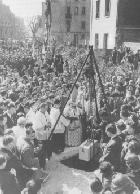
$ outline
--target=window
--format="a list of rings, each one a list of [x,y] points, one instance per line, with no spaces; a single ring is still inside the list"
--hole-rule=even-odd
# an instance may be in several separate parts
[[[86,7],[82,7],[82,15],[86,15]]]
[[[68,5],[67,10],[65,17],[68,19],[71,19],[72,15],[71,14],[71,7],[70,8]]]
[[[75,7],[74,15],[78,15],[78,7]]]
[[[67,32],[70,32],[71,24],[70,20],[67,20],[66,25],[67,30],[66,28]]]
[[[99,45],[99,34],[95,34],[95,49],[98,49]]]
[[[67,7],[67,13],[69,16],[70,12],[70,7]]]
[[[85,34],[82,34],[81,36],[81,40],[85,40]]]
[[[105,16],[110,16],[110,12],[111,2],[110,0],[105,0]]]
[[[99,18],[100,16],[100,0],[96,0],[96,18]]]
[[[86,28],[86,23],[87,22],[83,21],[81,23],[81,29],[85,30]]]
[[[104,37],[103,48],[106,49],[108,49],[108,34],[106,33],[105,32]]]

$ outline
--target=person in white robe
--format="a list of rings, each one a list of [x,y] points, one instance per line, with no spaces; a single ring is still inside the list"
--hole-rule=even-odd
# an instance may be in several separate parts
[[[33,128],[35,131],[36,143],[37,147],[39,143],[40,144],[42,145],[42,148],[40,152],[39,157],[40,166],[44,169],[45,169],[46,162],[46,158],[48,153],[47,146],[47,140],[51,130],[51,126],[49,114],[47,112],[47,105],[46,103],[42,103],[40,106],[40,108],[38,112],[37,110],[33,123]]]
[[[64,151],[65,143],[65,127],[66,127],[70,124],[70,120],[66,119],[63,115],[60,118],[60,119],[58,123],[55,128],[54,133],[53,131],[52,141],[53,151],[56,153],[60,153]],[[56,98],[54,102],[54,107],[51,108],[50,117],[52,126],[52,130],[55,125],[57,120],[60,115],[60,103],[61,105],[60,99]]]

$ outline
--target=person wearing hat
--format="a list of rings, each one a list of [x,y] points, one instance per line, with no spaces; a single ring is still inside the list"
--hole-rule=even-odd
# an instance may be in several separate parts
[[[65,127],[67,127],[70,123],[71,122],[62,115],[59,120],[57,125],[56,125],[55,129],[53,133],[52,141],[53,149],[54,152],[57,153],[63,152],[65,145],[65,137],[64,135],[65,131]],[[50,116],[52,127],[52,129],[55,125],[55,124],[57,121],[60,114],[60,108],[61,102],[59,98],[56,98],[54,101],[54,107],[51,108]]]

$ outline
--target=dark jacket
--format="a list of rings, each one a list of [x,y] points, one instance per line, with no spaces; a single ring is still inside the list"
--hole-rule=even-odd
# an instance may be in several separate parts
[[[110,123],[107,121],[100,121],[102,122],[98,125],[94,127],[98,130],[96,130],[95,139],[99,140],[101,143],[106,143],[110,140],[109,139],[106,133],[105,134],[105,130],[106,126]]]
[[[8,170],[15,169],[17,172],[20,167],[21,169],[21,162],[20,161],[14,153],[11,152],[13,151],[11,151],[6,148],[2,147],[0,150],[0,153],[4,155],[5,155],[6,159],[7,159],[7,163],[6,168]]]
[[[19,186],[14,175],[12,175],[8,170],[2,169],[4,170],[0,170],[0,182],[1,188],[4,194],[20,194],[20,191]]]
[[[111,139],[108,143],[104,151],[102,159],[104,161],[108,161],[114,166],[115,170],[119,170],[120,169],[121,159],[122,142],[121,138],[118,136],[116,136],[112,138]]]
[[[7,129],[9,129],[16,125],[16,115],[12,115],[10,118],[9,116],[7,113],[4,114],[4,118],[5,116],[7,121],[6,124]]]
[[[22,163],[25,167],[32,168],[39,168],[39,164],[38,159],[34,157],[34,146],[32,142],[28,139],[27,138],[23,138],[19,141],[17,146],[18,154]]]
[[[9,150],[5,148],[1,148],[0,153],[5,155],[6,156],[7,162],[6,168],[9,172],[11,169],[15,169],[16,171],[16,176],[19,183],[21,189],[23,189],[25,186],[27,182],[28,181],[30,180],[33,174],[33,170],[29,169],[26,169],[23,167],[21,162],[16,155]]]

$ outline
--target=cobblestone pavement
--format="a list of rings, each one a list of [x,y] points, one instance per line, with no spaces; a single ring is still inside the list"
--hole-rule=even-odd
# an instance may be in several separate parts
[[[42,188],[39,194],[91,194],[90,187],[91,177],[92,173],[87,172],[71,168],[65,165],[60,162],[53,159],[52,159],[48,162],[47,167],[47,171],[48,171],[50,175],[47,183],[44,183],[44,185],[42,185]]]

